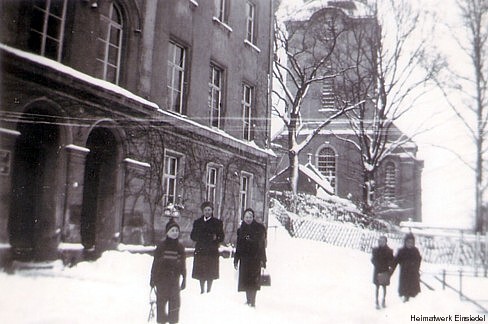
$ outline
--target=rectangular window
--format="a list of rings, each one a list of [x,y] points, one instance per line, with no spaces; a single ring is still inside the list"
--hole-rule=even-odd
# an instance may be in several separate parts
[[[30,31],[29,48],[33,51],[43,56],[57,61],[61,61],[65,25],[67,0],[39,0],[34,2],[32,13]]]
[[[209,93],[210,123],[212,127],[220,128],[222,123],[221,124],[222,112],[222,94],[223,88],[222,79],[223,71],[215,65],[211,65],[210,68]]]
[[[240,202],[239,207],[240,207],[239,212],[239,217],[243,215],[242,214],[246,208],[248,208],[251,197],[252,180],[253,176],[252,174],[246,172],[242,172],[241,174],[240,183],[239,198]]]
[[[335,79],[333,78],[327,78],[323,80],[322,85],[322,104],[320,110],[321,111],[327,111],[334,110],[335,106],[335,93],[334,95]],[[328,68],[327,74],[331,74],[333,70],[329,69]]]
[[[181,175],[183,168],[183,155],[176,152],[170,151],[165,151],[164,166],[163,183],[164,197],[163,202],[165,206],[170,203],[179,203],[178,198],[178,185]]]
[[[242,104],[243,122],[243,139],[250,141],[252,140],[252,122],[253,96],[254,88],[248,85],[244,84],[243,87],[243,96],[241,104]]]
[[[168,98],[168,109],[179,113],[183,113],[184,95],[185,71],[186,51],[183,47],[172,42],[170,42],[168,52],[168,65],[167,76]]]
[[[393,201],[396,197],[396,169],[395,165],[391,162],[386,163],[385,180],[385,187],[384,192],[385,200]]]
[[[206,200],[212,202],[215,207],[217,188],[217,182],[218,170],[214,167],[209,167],[207,170],[206,192]]]
[[[205,181],[206,185],[206,200],[212,202],[214,206],[214,214],[216,217],[220,217],[219,213],[220,211],[221,194],[222,188],[221,189],[222,179],[222,165],[217,164],[210,162],[207,166],[206,177]]]
[[[229,3],[229,0],[215,0],[216,2],[216,19],[217,17],[219,21],[223,23],[228,24]]]
[[[246,5],[246,40],[253,44],[255,43],[255,7],[253,3],[247,2]]]
[[[112,3],[109,7],[108,15],[100,14],[100,34],[98,38],[99,45],[97,57],[97,61],[100,67],[101,78],[106,81],[111,82],[115,84],[119,84],[119,80],[121,64],[122,43],[123,31],[123,24],[121,12],[117,6]]]

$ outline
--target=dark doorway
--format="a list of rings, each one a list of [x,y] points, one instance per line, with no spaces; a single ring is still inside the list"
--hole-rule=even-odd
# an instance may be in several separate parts
[[[87,157],[85,167],[83,197],[82,209],[80,222],[81,230],[81,241],[85,249],[89,249],[104,250],[112,237],[112,226],[115,213],[116,179],[117,143],[113,134],[109,129],[100,127],[93,130],[89,135],[86,146],[90,151]]]
[[[56,166],[58,151],[59,129],[55,122],[54,118],[48,116],[49,112],[42,109],[33,109],[25,113],[17,128],[21,135],[16,139],[12,178],[12,195],[8,226],[9,238],[16,259],[25,260],[43,260],[56,258],[57,242],[53,236],[55,224],[56,210],[55,202],[56,186]]]

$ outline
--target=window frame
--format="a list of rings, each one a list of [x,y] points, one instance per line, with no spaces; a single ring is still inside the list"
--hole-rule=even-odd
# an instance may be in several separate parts
[[[245,8],[246,6],[246,11],[245,9],[246,15],[246,35],[245,40],[246,40],[251,43],[251,44],[256,45],[256,5],[250,1],[246,1]],[[248,29],[250,28],[251,30]]]
[[[50,10],[54,7],[51,6],[55,0],[45,0],[45,6],[46,7],[42,8],[35,4],[32,5],[32,12],[39,11],[42,16],[42,30],[37,30],[31,25],[29,29],[31,33],[40,36],[40,48],[35,49],[38,54],[47,58],[56,60],[57,62],[61,62],[63,50],[66,21],[67,8],[68,4],[68,0],[61,0],[62,4],[62,9],[61,16],[57,15]],[[57,44],[56,53],[56,58],[51,57],[46,55],[46,44],[48,40],[53,41]],[[57,38],[49,35],[50,25],[49,23],[50,19],[54,19],[60,22],[58,31]]]
[[[254,176],[251,172],[241,171],[240,175],[239,188],[239,209],[238,213],[239,217],[241,217],[245,209],[247,209],[249,205],[249,203],[252,199],[253,184]],[[247,182],[247,187],[243,188],[244,183],[244,179],[247,179],[246,184]]]
[[[168,46],[168,56],[167,65],[168,71],[167,76],[171,68],[172,73],[171,74],[171,79],[167,77],[168,104],[168,110],[181,114],[185,114],[186,95],[186,91],[185,86],[187,78],[187,63],[188,51],[187,47],[175,41],[171,40]],[[176,58],[176,52],[177,48],[181,50],[183,55],[182,62],[182,66],[180,66],[175,62]],[[178,91],[179,110],[172,109],[174,106],[173,101],[174,99],[173,94]],[[178,85],[180,88],[174,88],[175,74],[177,73],[181,73],[181,79]],[[173,46],[174,49],[172,54],[174,59],[170,60],[170,51]]]
[[[335,76],[323,79],[321,87],[321,102],[319,112],[326,112],[335,111],[336,104],[335,99],[335,86],[336,80]],[[328,65],[326,69],[326,74],[332,75],[333,73],[332,66]]]
[[[120,81],[122,55],[123,47],[125,21],[122,10],[118,5],[114,3],[109,4],[108,16],[100,13],[100,19],[103,24],[100,29],[106,28],[106,30],[101,30],[98,40],[103,46],[103,59],[97,56],[96,60],[102,64],[101,78],[106,81],[119,85]],[[109,62],[109,55],[111,46],[117,49],[117,56],[115,65]],[[117,44],[111,44],[112,27],[119,32]],[[115,81],[108,79],[108,68],[110,67],[114,68],[115,72]],[[120,19],[120,23],[113,20],[114,12],[117,13]]]
[[[211,201],[214,206],[214,215],[220,219],[220,209],[222,193],[222,171],[223,167],[221,164],[217,164],[209,161],[206,168],[205,179],[205,193],[206,201]],[[215,171],[215,183],[210,183],[209,178],[211,169]],[[209,193],[213,188],[213,199],[211,198]]]
[[[337,153],[335,149],[331,146],[322,146],[318,148],[316,155],[316,167],[321,173],[329,182],[335,193],[337,192]],[[320,153],[325,150],[329,150],[333,154],[326,155]],[[331,167],[326,164],[330,164],[332,162],[333,164],[333,170],[323,170]],[[327,158],[329,157],[329,161],[321,161],[321,158]],[[333,161],[330,159],[333,155]],[[325,163],[325,165],[321,165],[321,163]]]
[[[212,63],[210,65],[210,79],[208,84],[209,86],[209,93],[208,104],[210,112],[210,126],[221,129],[223,128],[222,121],[224,101],[223,94],[224,96],[224,69],[216,64]],[[214,83],[216,71],[219,73],[218,81],[219,79],[219,86]],[[214,107],[215,97],[214,95],[217,95],[217,107]]]
[[[226,25],[228,25],[229,21],[229,14],[230,10],[229,9],[230,5],[230,1],[228,0],[216,0],[215,7],[215,14],[216,14],[215,18],[220,22]]]
[[[396,194],[397,186],[397,169],[398,169],[396,165],[393,161],[388,161],[385,163],[384,184],[384,193],[383,195],[385,200],[389,201],[393,201],[397,199],[397,192]],[[392,175],[389,171],[390,167],[392,167],[393,173]]]
[[[184,164],[184,155],[178,152],[168,149],[164,149],[164,158],[162,186],[163,192],[163,206],[167,206],[170,202],[174,204],[178,203],[179,191],[179,183],[183,176]],[[168,162],[170,158],[176,161],[175,174],[171,174],[167,171],[171,171],[168,169],[170,166]],[[168,179],[174,183],[172,195],[169,194],[169,188],[170,182]],[[172,201],[170,201],[169,197],[173,197]]]
[[[254,103],[255,103],[254,96],[255,88],[247,83],[243,83],[242,90],[242,98],[241,102],[242,112],[242,138],[247,141],[253,141],[253,127],[252,123]],[[246,93],[249,92],[249,95]]]

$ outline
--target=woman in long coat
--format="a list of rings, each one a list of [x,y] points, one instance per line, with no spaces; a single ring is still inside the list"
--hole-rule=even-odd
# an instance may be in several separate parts
[[[237,231],[237,236],[236,249],[234,257],[234,267],[239,270],[238,291],[246,291],[246,302],[250,307],[255,307],[255,303],[257,290],[260,290],[260,282],[261,268],[265,268],[267,259],[265,250],[266,242],[266,230],[265,226],[255,221],[255,215],[253,209],[249,208],[244,211],[243,220]]]
[[[190,236],[191,239],[196,242],[194,254],[194,259],[192,273],[192,278],[199,280],[202,295],[205,291],[205,282],[207,282],[207,293],[211,291],[212,284],[214,280],[219,278],[219,253],[218,249],[220,244],[224,239],[223,222],[213,216],[213,204],[210,202],[205,202],[201,205],[201,209],[204,215],[194,221],[192,230]]]
[[[398,250],[398,252],[394,260],[394,270],[398,264],[400,265],[399,288],[399,295],[404,298],[404,302],[408,301],[410,297],[415,297],[420,291],[420,276],[419,271],[422,258],[419,251],[415,246],[415,237],[410,233],[404,237],[404,246]]]
[[[386,307],[386,288],[390,283],[390,278],[392,267],[394,262],[393,251],[387,244],[387,236],[380,236],[378,240],[378,246],[372,249],[372,257],[371,261],[374,267],[373,276],[373,282],[376,287],[375,294],[376,308],[379,309],[380,308],[379,301],[379,288],[381,285],[383,289],[382,308]]]

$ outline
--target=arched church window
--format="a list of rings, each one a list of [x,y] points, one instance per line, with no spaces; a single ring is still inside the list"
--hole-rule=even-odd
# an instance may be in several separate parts
[[[333,149],[329,147],[326,147],[319,150],[317,157],[317,167],[320,172],[324,175],[331,185],[335,192],[336,184],[336,155]]]

